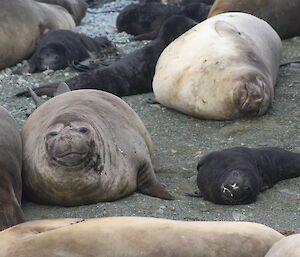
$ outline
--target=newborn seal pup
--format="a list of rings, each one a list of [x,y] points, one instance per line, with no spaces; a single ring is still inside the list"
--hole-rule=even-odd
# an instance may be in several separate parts
[[[15,226],[0,233],[0,257],[76,257],[115,257],[119,256],[134,257],[140,256],[147,257],[217,257],[264,257],[269,249],[284,236],[271,228],[261,224],[248,222],[202,221],[180,221],[146,217],[104,217],[106,218],[91,219],[83,221],[79,219],[37,220]]]
[[[105,68],[95,69],[81,74],[67,80],[66,81],[71,90],[86,88],[103,90],[114,94],[118,96],[123,96],[144,93],[152,91],[152,82],[155,66],[159,56],[165,47],[176,38],[196,24],[196,22],[184,16],[173,16],[168,19],[162,27],[160,32],[157,38],[142,48],[138,49]],[[41,86],[34,89],[35,92],[39,95],[44,95],[53,96],[57,89],[59,83],[52,83],[52,84]],[[17,94],[16,96],[30,95],[25,91]]]
[[[22,160],[22,144],[20,135],[18,125],[14,118],[9,114],[7,110],[0,106],[0,177],[0,231],[14,225],[25,221],[22,209],[21,208],[22,184],[21,176]]]
[[[142,122],[135,112],[120,98],[108,93],[96,90],[81,90],[61,94],[40,105],[29,117],[21,131],[24,150],[23,167],[24,194],[28,198],[36,202],[68,206],[96,203],[102,201],[112,201],[128,195],[136,191],[164,199],[175,199],[157,182],[151,162],[152,148],[152,141]]]
[[[300,234],[296,234],[284,238],[275,243],[272,247],[268,252],[265,257],[299,257],[300,255]]]
[[[267,111],[271,104],[274,93],[274,87],[279,69],[282,47],[280,38],[270,25],[252,15],[243,13],[225,13],[210,18],[202,22],[171,43],[160,55],[153,80],[153,90],[157,101],[161,104],[189,115],[204,119],[223,120],[262,115]]]
[[[226,204],[230,205],[241,204],[248,204],[256,201],[257,196],[260,192],[270,188],[279,181],[300,176],[300,154],[288,151],[278,148],[256,148],[236,147],[210,153],[202,158],[199,162],[197,168],[198,171],[197,182],[198,187],[203,198],[218,204]]]
[[[292,37],[300,35],[300,27],[294,25],[300,23],[300,17],[299,13],[300,7],[300,0],[288,0],[290,1],[282,0],[216,0],[211,9],[208,17],[211,17],[221,13],[229,12],[234,11],[241,12],[245,12],[253,15],[266,21],[272,26],[282,39],[286,39]]]

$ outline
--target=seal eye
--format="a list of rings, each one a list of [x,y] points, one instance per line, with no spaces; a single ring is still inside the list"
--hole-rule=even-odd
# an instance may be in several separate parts
[[[53,131],[53,132],[48,133],[46,136],[47,139],[54,137],[58,135],[58,132]]]
[[[82,127],[78,129],[79,132],[83,134],[87,134],[89,131],[90,130],[85,127]]]

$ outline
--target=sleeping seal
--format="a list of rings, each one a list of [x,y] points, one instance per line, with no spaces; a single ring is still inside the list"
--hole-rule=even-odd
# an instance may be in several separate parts
[[[171,43],[162,53],[158,61],[153,81],[153,90],[157,101],[166,106],[196,117],[204,119],[224,120],[250,116],[259,116],[264,114],[270,106],[274,95],[274,87],[279,69],[282,46],[280,38],[270,25],[254,16],[243,13],[227,13],[215,16],[204,21],[187,32]]]
[[[22,158],[22,144],[18,126],[17,123],[7,111],[7,110],[0,106],[0,177],[0,231],[14,225],[25,221],[22,209],[21,208],[22,184],[21,178]]]
[[[37,220],[15,226],[0,233],[0,257],[74,257],[114,257],[118,256],[135,257],[139,256],[148,257],[217,257],[264,257],[272,245],[284,237],[278,232],[262,224],[247,222],[231,222],[217,221],[213,222],[197,221],[179,221],[155,218],[141,217],[108,217],[104,218],[92,219],[83,221],[79,219]]]
[[[236,11],[245,12],[253,15],[264,20],[270,24],[276,31],[282,39],[284,39],[300,35],[300,27],[294,25],[300,23],[300,18],[299,14],[300,6],[300,0],[288,0],[290,1],[282,0],[216,0],[211,9],[208,18],[224,12]]]
[[[268,252],[265,257],[299,257],[300,255],[300,234],[295,234],[282,239],[275,243],[272,247]]]
[[[232,148],[213,152],[203,157],[199,162],[197,168],[198,171],[197,182],[198,187],[203,198],[218,204],[227,204],[231,205],[238,204],[247,204],[256,201],[257,196],[260,192],[270,188],[276,183],[281,180],[300,176],[300,154],[288,151],[278,148],[256,148],[236,147]]]
[[[72,30],[76,27],[73,19],[66,9],[60,6],[42,3],[31,0],[1,0],[0,17],[0,69],[6,67],[13,65],[30,56],[34,50],[38,42],[47,32],[58,29],[65,29]]]
[[[57,96],[38,107],[29,117],[22,129],[21,133],[23,145],[23,173],[24,193],[27,198],[37,202],[68,206],[87,204],[115,200],[130,194],[137,190],[145,194],[166,199],[174,199],[158,182],[155,176],[150,157],[152,153],[152,141],[142,122],[135,112],[121,99],[111,94],[97,90],[81,90],[72,92],[67,92]]]

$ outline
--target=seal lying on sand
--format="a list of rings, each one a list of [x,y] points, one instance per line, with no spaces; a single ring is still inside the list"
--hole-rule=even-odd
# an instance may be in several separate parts
[[[104,90],[119,96],[133,95],[141,93],[152,92],[152,87],[151,85],[156,63],[160,54],[167,45],[180,35],[194,26],[196,22],[184,16],[173,16],[168,19],[162,27],[160,32],[157,38],[143,47],[122,58],[108,67],[85,72],[66,81],[71,90],[86,88]],[[44,95],[53,96],[59,83],[55,83],[35,88],[34,91],[39,95]],[[27,91],[17,93],[17,96],[29,95]]]
[[[14,225],[25,221],[21,206],[22,184],[21,178],[22,158],[22,144],[18,126],[16,122],[7,111],[7,110],[0,106],[0,177],[0,231]]]
[[[284,39],[300,35],[300,27],[295,25],[300,23],[300,17],[299,13],[300,7],[300,0],[288,0],[290,1],[282,0],[216,0],[209,13],[208,17],[211,17],[221,13],[233,11],[237,11],[244,12],[255,15],[255,16],[264,20],[270,24],[277,32],[282,39]]]
[[[79,90],[81,91],[68,92],[57,96],[38,107],[29,117],[21,131],[24,150],[23,168],[24,193],[27,198],[38,202],[69,206],[87,204],[115,200],[132,193],[137,190],[142,193],[165,199],[174,199],[158,182],[155,176],[150,157],[152,153],[152,141],[142,122],[134,111],[121,99],[111,94],[96,90]]]
[[[47,32],[58,29],[67,29],[72,30],[76,27],[73,18],[66,10],[66,9],[60,6],[41,3],[31,0],[1,0],[0,17],[0,69],[6,67],[13,65],[28,57],[34,50],[38,42]]]
[[[276,183],[281,180],[300,176],[300,154],[288,151],[278,148],[254,148],[237,147],[213,152],[203,157],[199,162],[197,168],[198,171],[197,182],[198,187],[203,198],[218,204],[246,204],[254,202],[259,192],[263,191],[270,188]]]
[[[278,232],[262,224],[246,222],[218,222],[180,221],[142,217],[109,217],[97,219],[91,219],[83,221],[79,219],[37,220],[15,226],[0,233],[0,257],[56,257],[65,256],[88,257],[92,256],[103,257],[121,256],[132,257],[142,256],[147,257],[163,257],[167,256],[178,257],[213,257],[217,256],[226,257],[264,257],[272,245],[284,237]]]
[[[270,106],[274,95],[274,88],[279,68],[282,46],[280,38],[270,25],[254,16],[243,13],[228,13],[215,16],[204,21],[193,28],[170,44],[159,57],[153,81],[153,90],[157,101],[166,106],[199,118],[219,120],[233,119],[248,116],[259,116],[264,114]]]
[[[295,234],[282,239],[275,243],[272,247],[268,252],[265,257],[299,257],[300,255],[300,234]]]

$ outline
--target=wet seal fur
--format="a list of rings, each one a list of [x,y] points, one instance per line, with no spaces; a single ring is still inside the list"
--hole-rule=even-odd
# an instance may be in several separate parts
[[[213,257],[217,256],[228,257],[264,257],[267,252],[273,245],[284,237],[278,232],[262,224],[247,222],[203,221],[180,221],[146,217],[106,217],[106,218],[83,220],[77,219],[43,220],[32,221],[15,226],[0,233],[0,257],[48,257],[69,256],[86,257],[91,256],[104,257],[119,256],[134,257],[138,256],[149,257],[163,257],[167,256],[178,257]]]
[[[166,46],[176,38],[196,24],[196,22],[184,16],[173,16],[168,19],[162,27],[160,32],[157,38],[142,48],[136,50],[107,67],[85,72],[66,81],[71,90],[74,90],[86,88],[103,90],[114,94],[118,96],[123,96],[144,93],[152,91],[152,81],[156,63],[160,54]],[[41,86],[33,89],[39,95],[44,95],[53,96],[57,89],[59,83],[52,83],[52,84]],[[28,92],[24,91],[17,94],[16,96],[29,96]]]
[[[14,225],[25,221],[23,212],[21,208],[22,184],[21,176],[22,160],[22,143],[17,122],[14,119],[8,112],[7,110],[0,106],[0,177],[0,231]]]
[[[111,94],[98,90],[80,90],[66,93],[57,96],[38,107],[29,117],[22,129],[21,133],[24,151],[23,164],[23,181],[25,197],[37,202],[68,206],[96,203],[102,201],[112,201],[128,195],[136,191],[149,195],[166,199],[175,199],[157,182],[151,162],[152,148],[152,142],[147,130],[138,116],[123,100]]]
[[[282,44],[278,35],[266,22],[251,15],[243,13],[228,13],[215,16],[202,22],[172,42],[160,55],[153,80],[153,90],[157,101],[161,104],[189,115],[204,119],[223,120],[262,115],[269,109],[274,95],[274,88],[279,68],[282,49]]]
[[[236,147],[210,153],[203,157],[199,162],[197,168],[198,172],[197,179],[197,183],[200,193],[204,199],[219,204],[227,204],[231,205],[238,204],[248,204],[256,201],[257,195],[261,192],[270,188],[279,181],[300,176],[300,154],[278,148],[256,148]]]
[[[73,19],[66,9],[60,6],[41,3],[31,0],[1,0],[0,19],[0,69],[13,65],[30,56],[34,50],[39,41],[47,32],[58,29],[65,29],[72,30],[76,27]]]
[[[282,0],[216,0],[211,9],[208,17],[212,17],[218,14],[228,12],[236,11],[245,12],[253,15],[264,20],[270,24],[275,30],[279,35],[281,39],[285,39],[300,35],[300,27],[294,24],[300,24],[300,17],[299,13],[300,7],[300,0],[288,0],[290,1]]]
[[[295,234],[282,239],[275,243],[272,247],[268,252],[265,257],[299,257],[300,255],[300,234]]]

